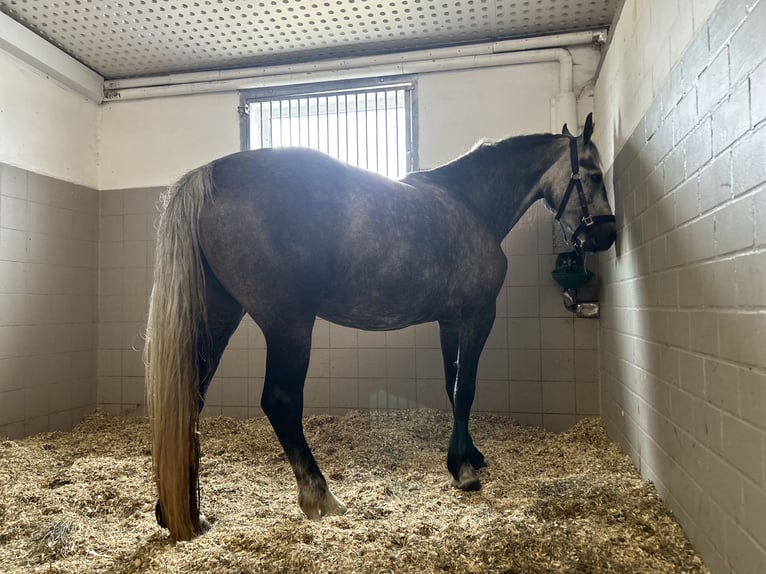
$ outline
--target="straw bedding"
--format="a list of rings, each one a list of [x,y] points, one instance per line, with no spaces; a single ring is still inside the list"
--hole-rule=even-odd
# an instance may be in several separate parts
[[[335,494],[349,506],[349,513],[312,522],[304,518],[297,505],[295,480],[266,419],[236,420],[218,417],[202,419],[202,509],[214,525],[210,532],[190,542],[173,544],[155,522],[148,426],[145,419],[113,417],[97,412],[70,432],[43,434],[16,441],[0,440],[0,563],[5,573],[186,573],[353,572],[552,573],[708,573],[651,484],[642,480],[619,448],[608,441],[599,419],[584,420],[563,435],[516,425],[501,417],[475,416],[471,425],[474,438],[490,465],[481,471],[482,491],[466,493],[451,488],[444,463],[451,422],[449,413],[420,410],[381,413],[352,412],[342,417],[313,415],[305,419],[306,435]]]

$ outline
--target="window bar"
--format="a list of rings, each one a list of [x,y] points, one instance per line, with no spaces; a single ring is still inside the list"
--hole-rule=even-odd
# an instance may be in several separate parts
[[[259,121],[257,127],[258,130],[256,134],[261,142],[263,141],[263,125],[261,121],[261,107],[259,103],[255,102],[252,102],[247,104],[248,113],[247,118],[250,123],[250,131],[248,140],[250,149],[252,149],[257,145],[253,138],[254,117],[257,112]]]
[[[301,126],[301,98],[297,98],[297,122],[296,120],[297,127],[297,132],[298,138],[297,145],[300,147],[302,144],[301,131],[302,133]]]
[[[269,140],[268,142],[270,146],[273,145],[273,123],[274,119],[273,106],[273,100],[269,100],[268,130]]]
[[[325,146],[326,146],[323,151],[329,152],[329,147],[327,130],[329,118],[328,114],[329,112],[328,104],[328,100],[326,96],[324,98],[324,107],[318,110],[319,117],[318,118],[318,122],[323,121],[325,125],[324,138],[323,138]],[[320,136],[322,133],[320,129]],[[320,142],[320,146],[322,145]]]
[[[405,113],[405,146],[406,160],[405,171],[413,171],[416,167],[413,155],[412,142],[412,136],[411,113]],[[406,112],[412,110],[412,94],[410,89],[404,91]]]
[[[266,147],[267,143],[268,135],[266,130],[268,129],[269,123],[264,121],[264,117],[266,110],[265,106],[265,102],[257,102],[258,110],[259,123],[260,141],[260,147],[262,148]]]
[[[395,95],[395,108],[394,112],[395,130],[395,139],[394,146],[395,150],[396,166],[396,178],[398,179],[402,176],[399,161],[399,156],[400,152],[399,145],[399,121],[400,115],[399,113],[400,109],[399,102],[400,90],[396,90]]]
[[[282,146],[282,100],[277,100],[274,104],[274,112],[276,113],[276,117],[272,114],[271,118],[271,122],[275,133],[277,138],[275,141],[271,142],[271,146],[272,145]]]
[[[280,119],[282,127],[283,135],[282,142],[282,146],[289,145],[291,137],[290,121],[291,109],[291,104],[290,100],[284,100],[284,104],[286,104],[286,109],[287,121],[285,125],[284,118],[285,111]],[[284,131],[287,132],[285,137]]]
[[[316,149],[320,149],[321,144],[320,143],[320,136],[319,115],[320,111],[319,100],[318,96],[314,99],[315,109],[315,113],[314,118],[316,125],[315,124],[316,130],[316,136],[315,134],[316,142]]]
[[[388,126],[388,100],[387,100],[389,92],[385,91],[383,93],[384,114],[385,136],[385,159],[386,175],[391,177],[391,167],[389,163],[389,141]]]
[[[336,148],[335,153],[335,157],[339,158],[340,156],[340,101],[337,94],[335,94],[335,142]]]
[[[344,116],[345,138],[344,144],[345,152],[345,160],[348,164],[349,160],[349,137],[348,114],[348,92],[344,96],[344,111],[343,118]]]
[[[286,111],[285,106],[287,102],[284,100],[279,101],[278,119],[278,123],[280,135],[280,146],[284,146],[286,141],[285,125],[284,120],[286,116]]]
[[[250,125],[249,129],[248,144],[250,149],[253,149],[256,143],[253,139],[253,130],[256,126],[254,123],[254,117],[257,110],[258,114],[259,122],[257,126],[258,131],[256,135],[262,140],[263,139],[262,132],[262,124],[260,121],[260,108],[258,102],[250,102],[246,104],[247,113],[247,120]]]
[[[369,92],[365,92],[364,96],[365,104],[365,168],[369,170],[369,163],[370,165],[369,156],[370,152],[369,143],[369,107],[368,100]]]
[[[380,156],[379,143],[379,137],[380,132],[379,123],[379,106],[378,101],[379,91],[374,92],[375,102],[374,113],[375,111],[375,160],[376,172],[380,170],[379,160]]]
[[[326,143],[326,153],[330,153],[329,117],[330,113],[329,101],[329,97],[325,95],[325,112],[324,114],[326,131],[325,129]]]
[[[359,94],[355,92],[354,97],[355,118],[356,144],[356,162],[357,166],[361,167],[361,153],[359,137],[360,135],[359,110],[359,105],[358,100]]]

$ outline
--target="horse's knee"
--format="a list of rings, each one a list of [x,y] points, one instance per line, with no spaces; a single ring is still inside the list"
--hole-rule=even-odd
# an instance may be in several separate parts
[[[267,383],[264,387],[261,398],[261,408],[270,420],[277,419],[283,419],[286,414],[296,411],[300,412],[300,397],[288,392],[287,391],[272,384]]]

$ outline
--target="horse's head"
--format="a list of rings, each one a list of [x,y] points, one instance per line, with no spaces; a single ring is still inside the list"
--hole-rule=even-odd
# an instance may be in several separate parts
[[[555,162],[545,173],[542,180],[546,205],[555,213],[555,217],[563,226],[570,242],[576,247],[585,251],[596,252],[609,249],[616,239],[616,226],[614,216],[609,205],[601,171],[599,153],[591,138],[593,131],[592,114],[588,114],[582,135],[578,137],[572,136],[565,124],[562,132],[567,138],[561,138],[561,152]]]

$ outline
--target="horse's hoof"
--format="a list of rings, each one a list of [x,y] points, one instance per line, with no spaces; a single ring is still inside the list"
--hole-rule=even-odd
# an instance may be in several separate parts
[[[212,527],[210,523],[206,518],[204,514],[200,513],[199,516],[199,535],[203,534],[210,530]],[[158,500],[155,507],[155,514],[156,520],[158,524],[161,528],[168,528],[163,515],[161,507]]]
[[[465,464],[461,466],[457,479],[453,477],[452,485],[457,488],[464,491],[478,491],[481,487],[481,483],[477,473],[471,464]]]
[[[302,498],[299,502],[301,509],[308,518],[315,521],[319,521],[323,517],[329,515],[339,515],[347,513],[347,506],[341,501],[328,489],[323,495],[313,499],[307,496]]]
[[[347,506],[328,489],[327,494],[321,506],[320,507],[321,515],[341,515],[347,513]]]
[[[200,527],[199,535],[204,534],[209,531],[212,527],[210,523],[206,518],[204,514],[200,513],[199,516],[199,529]]]

